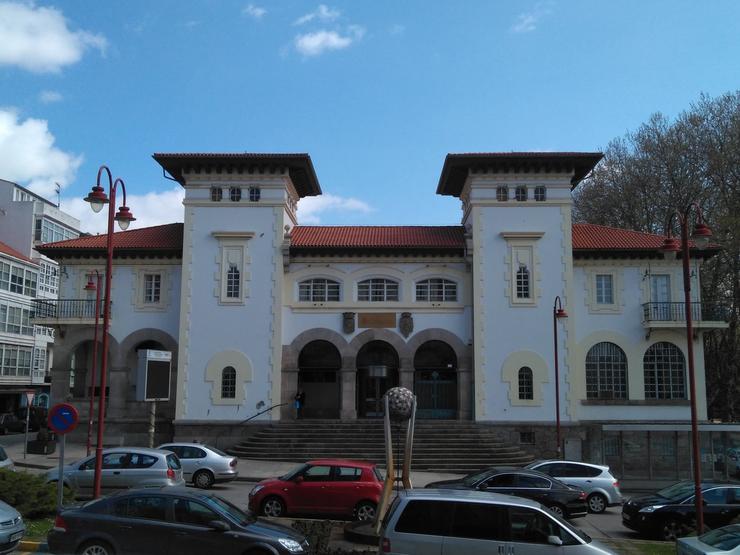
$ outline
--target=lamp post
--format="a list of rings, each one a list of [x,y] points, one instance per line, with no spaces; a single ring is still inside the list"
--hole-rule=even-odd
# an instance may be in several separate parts
[[[92,280],[92,273],[90,276],[88,282],[84,288],[87,292],[95,290],[95,303],[94,312],[95,316],[94,331],[94,339],[92,361],[92,370],[90,380],[91,391],[89,405],[89,414],[87,436],[87,457],[91,452],[91,444],[95,393],[98,346],[98,331],[100,298],[100,274],[97,269],[93,271],[96,279],[94,284]]]
[[[692,235],[697,248],[702,249],[706,247],[712,234],[711,230],[703,221],[702,211],[697,203],[692,202],[683,211],[675,210],[669,216],[666,227],[667,234],[662,247],[662,251],[675,253],[681,251],[682,255],[684,298],[684,305],[686,324],[688,364],[690,395],[693,472],[695,491],[694,499],[698,534],[703,533],[703,504],[701,484],[701,472],[700,449],[697,415],[693,339],[693,328],[691,304],[690,250],[688,228],[692,209],[696,209],[696,221]],[[674,217],[678,220],[681,231],[681,244],[672,236],[671,229]]]
[[[118,221],[120,229],[126,230],[135,219],[126,204],[126,192],[125,185],[122,179],[118,178],[114,181],[108,166],[102,165],[98,171],[96,184],[84,200],[90,203],[94,212],[100,212],[105,204],[109,204],[106,249],[105,287],[103,321],[102,353],[100,383],[100,394],[98,408],[96,458],[94,480],[94,498],[100,497],[102,470],[102,458],[106,393],[106,378],[109,342],[108,336],[110,313],[110,298],[113,250],[113,220]],[[115,214],[115,198],[118,185],[123,189],[123,203]],[[107,196],[100,184],[103,171],[107,174],[109,195]]]
[[[558,343],[558,328],[557,323],[559,319],[567,318],[567,314],[562,307],[560,296],[556,296],[553,307],[553,326],[554,348],[555,389],[556,423],[557,459],[562,458],[561,439],[560,407],[559,368]]]

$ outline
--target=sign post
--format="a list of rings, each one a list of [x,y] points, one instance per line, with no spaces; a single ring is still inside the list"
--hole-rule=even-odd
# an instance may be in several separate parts
[[[60,436],[60,444],[57,490],[57,511],[61,510],[63,503],[63,479],[65,439],[65,435],[75,429],[78,423],[78,413],[75,407],[66,403],[61,403],[53,406],[48,413],[48,424],[50,429]]]
[[[139,362],[137,376],[137,400],[150,402],[149,415],[148,440],[149,447],[154,447],[156,427],[156,401],[169,401],[170,393],[171,369],[172,353],[168,351],[148,350],[138,350]]]
[[[24,446],[23,457],[25,461],[27,453],[28,437],[30,416],[30,407],[33,401],[35,395],[35,391],[25,391],[27,409],[25,431]]]

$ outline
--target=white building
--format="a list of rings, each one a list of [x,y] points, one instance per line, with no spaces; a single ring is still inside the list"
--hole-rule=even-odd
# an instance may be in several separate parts
[[[186,189],[184,223],[116,233],[111,318],[109,427],[120,423],[122,436],[143,431],[147,408],[135,401],[136,352],[144,347],[171,351],[177,367],[172,401],[161,414],[179,436],[204,438],[231,433],[235,425],[264,408],[279,407],[258,417],[263,421],[295,418],[291,402],[297,390],[306,391],[305,417],[347,419],[378,417],[383,391],[399,383],[416,391],[420,418],[465,419],[497,426],[516,441],[552,448],[555,415],[554,302],[558,296],[569,317],[557,320],[560,388],[560,418],[572,442],[598,441],[593,431],[608,424],[689,421],[689,408],[680,258],[663,254],[661,236],[572,222],[572,191],[600,160],[600,153],[496,153],[447,155],[436,192],[461,199],[461,226],[334,227],[298,225],[298,199],[322,193],[308,154],[154,154],[155,160]],[[70,371],[76,376],[71,398],[84,401],[93,332],[90,314],[72,313],[67,300],[82,299],[90,271],[104,267],[104,235],[44,245],[39,251],[64,265],[58,310],[42,321],[58,330],[52,392],[56,400],[68,397]],[[701,420],[706,420],[702,330],[727,325],[698,298],[700,262],[717,251],[694,251],[691,259],[696,330],[697,403]]]

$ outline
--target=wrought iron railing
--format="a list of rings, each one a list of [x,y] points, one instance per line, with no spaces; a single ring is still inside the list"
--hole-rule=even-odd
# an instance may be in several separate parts
[[[33,302],[33,312],[32,317],[37,320],[48,319],[93,319],[95,316],[95,299],[35,299]],[[102,320],[104,305],[104,301],[100,300],[99,315]]]
[[[686,322],[686,307],[684,302],[652,302],[643,304],[643,320],[646,322]],[[693,321],[726,321],[729,317],[729,310],[726,306],[717,304],[701,302],[690,302],[691,317]]]

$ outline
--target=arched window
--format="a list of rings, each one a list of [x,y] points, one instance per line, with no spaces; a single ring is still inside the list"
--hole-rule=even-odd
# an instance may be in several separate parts
[[[677,346],[668,342],[658,342],[648,348],[644,356],[643,364],[644,370],[645,394],[646,399],[686,399],[685,376],[685,363],[683,354]]]
[[[239,298],[240,294],[240,272],[236,265],[231,264],[227,273],[226,294],[227,298]]]
[[[450,280],[438,278],[433,278],[422,280],[416,283],[416,301],[441,302],[445,301],[452,302],[457,301],[457,286],[456,282]]]
[[[526,186],[517,186],[515,190],[515,197],[516,201],[526,201],[528,197],[528,191]]]
[[[517,271],[516,278],[516,295],[518,299],[530,299],[530,273],[527,266],[521,265]]]
[[[503,202],[508,200],[509,192],[508,186],[498,186],[496,191],[496,195],[497,201]]]
[[[586,372],[586,393],[587,399],[627,399],[627,359],[623,350],[615,344],[610,342],[599,342],[588,351],[585,362]]]
[[[546,200],[546,188],[543,186],[536,186],[534,191],[534,195],[535,201],[541,202]]]
[[[520,400],[533,400],[533,372],[531,368],[527,367],[521,367],[518,373],[518,396]]]
[[[373,278],[362,281],[358,283],[358,301],[384,302],[385,301],[399,301],[399,283],[393,280],[381,278]]]
[[[232,399],[236,397],[236,371],[234,367],[228,366],[222,370],[221,381],[221,397],[227,399]]]
[[[330,301],[340,301],[340,286],[339,282],[327,279],[319,278],[311,278],[303,281],[299,283],[299,301],[323,302]]]

